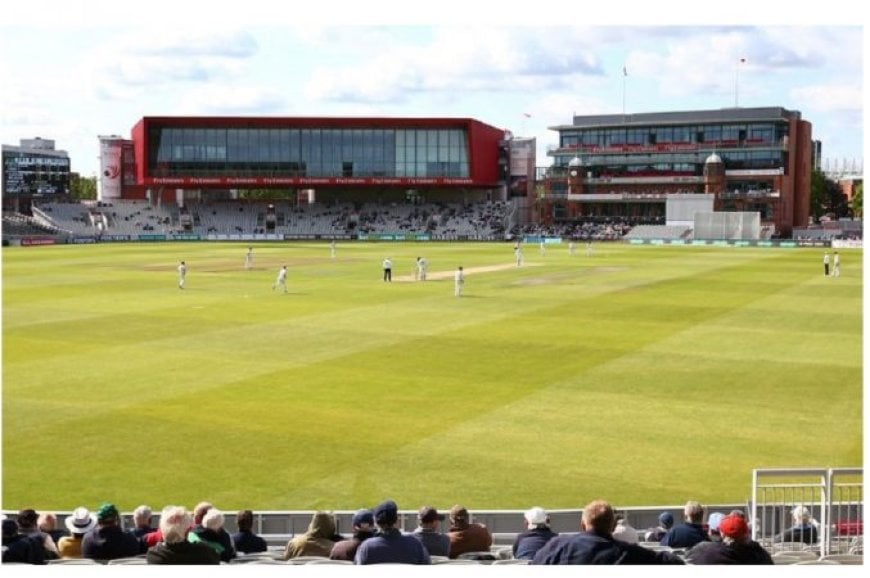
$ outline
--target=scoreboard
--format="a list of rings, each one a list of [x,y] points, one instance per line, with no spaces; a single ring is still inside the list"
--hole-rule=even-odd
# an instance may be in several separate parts
[[[46,154],[35,151],[17,151],[3,150],[2,156],[3,163],[2,174],[3,180],[2,189],[3,195],[44,195],[65,194],[69,192],[70,180],[70,161],[68,157],[54,154]]]

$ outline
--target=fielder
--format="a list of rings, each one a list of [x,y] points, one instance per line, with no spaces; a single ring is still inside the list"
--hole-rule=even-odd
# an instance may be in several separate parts
[[[277,287],[282,286],[284,294],[288,293],[286,278],[287,278],[287,266],[283,265],[279,272],[276,280],[272,287],[273,292]]]

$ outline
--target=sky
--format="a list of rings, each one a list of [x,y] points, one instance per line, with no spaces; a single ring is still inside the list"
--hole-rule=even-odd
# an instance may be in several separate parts
[[[144,116],[319,116],[470,117],[537,141],[537,166],[552,164],[545,151],[559,142],[553,126],[570,124],[574,115],[777,106],[799,111],[813,126],[813,138],[823,142],[823,166],[863,165],[863,80],[865,67],[862,16],[841,0],[784,10],[775,2],[767,14],[761,3],[736,0],[720,5],[667,0],[654,3],[614,0],[589,10],[583,2],[553,0],[543,5],[519,1],[479,2],[448,0],[420,3],[322,1],[305,3],[252,0],[213,3],[160,0],[138,3],[98,0],[43,0],[4,5],[0,34],[0,142],[17,146],[21,138],[43,137],[70,153],[72,170],[88,177],[98,174],[98,135],[129,135],[134,124]]]

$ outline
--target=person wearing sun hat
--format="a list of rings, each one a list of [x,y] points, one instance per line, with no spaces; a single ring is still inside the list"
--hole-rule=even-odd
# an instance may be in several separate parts
[[[534,507],[524,513],[527,530],[518,534],[512,548],[514,558],[519,559],[531,560],[540,548],[544,546],[547,542],[558,535],[550,529],[550,519],[548,513],[542,508],[538,507]]]
[[[702,542],[691,548],[686,554],[687,562],[697,565],[770,565],[774,563],[769,553],[757,542],[751,540],[749,528],[745,518],[737,514],[730,514],[719,521],[718,528],[722,541]]]
[[[71,515],[65,518],[64,523],[71,535],[60,538],[58,542],[58,550],[61,558],[82,558],[82,543],[83,537],[97,525],[97,521],[96,516],[85,507],[77,507]]]
[[[86,534],[82,542],[82,557],[98,560],[108,560],[139,555],[139,542],[134,536],[123,531],[121,524],[120,513],[112,503],[103,503],[96,512],[97,526]]]

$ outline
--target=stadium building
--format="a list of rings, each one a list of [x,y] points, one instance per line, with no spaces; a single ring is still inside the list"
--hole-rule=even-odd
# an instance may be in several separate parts
[[[19,146],[2,144],[2,156],[3,164],[2,175],[3,211],[29,211],[32,199],[45,200],[68,194],[70,183],[70,159],[66,150],[55,150],[55,140],[37,138],[31,139],[21,139]]]
[[[497,200],[506,197],[510,154],[505,131],[470,118],[346,118],[144,117],[133,127],[130,141],[119,137],[101,137],[101,200],[135,199],[182,204],[189,200],[235,198],[240,189],[289,189],[308,199],[351,201],[354,196],[388,202],[418,194],[432,201]]]
[[[809,220],[810,181],[813,148],[810,122],[802,120],[800,112],[776,107],[628,114],[575,116],[572,124],[549,127],[559,133],[558,145],[547,152],[554,158],[553,166],[542,171],[540,192],[536,202],[537,221],[544,223],[574,222],[593,217],[630,217],[638,221],[665,224],[669,201],[684,195],[709,195],[713,212],[759,212],[761,226],[774,236],[790,237],[793,228],[806,226]]]

